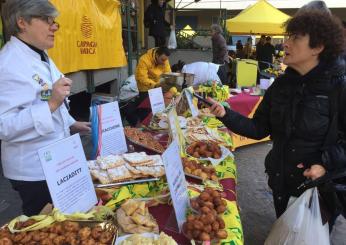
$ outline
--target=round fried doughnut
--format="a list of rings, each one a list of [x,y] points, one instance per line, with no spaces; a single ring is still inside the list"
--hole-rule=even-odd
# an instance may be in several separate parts
[[[97,226],[93,228],[91,232],[91,236],[95,239],[98,239],[101,235],[103,232],[103,231],[102,227],[98,226]]]
[[[0,245],[13,245],[14,244],[11,239],[7,237],[2,237],[4,238],[0,238]]]
[[[65,221],[63,224],[63,226],[65,230],[65,231],[76,232],[80,229],[80,227],[78,223],[76,222],[69,221]]]
[[[113,237],[112,233],[107,231],[106,231],[102,233],[99,239],[100,242],[102,243],[106,243],[106,244],[110,242],[111,242],[111,241]]]
[[[78,232],[79,237],[83,242],[83,240],[87,240],[89,237],[91,233],[91,229],[89,227],[85,227],[81,229]]]

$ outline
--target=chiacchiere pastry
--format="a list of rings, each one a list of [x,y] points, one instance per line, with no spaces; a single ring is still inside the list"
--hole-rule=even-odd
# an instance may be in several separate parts
[[[95,161],[93,160],[89,161],[88,162],[88,168],[91,170],[99,170],[100,168],[99,164]]]
[[[144,152],[140,152],[138,153],[129,153],[121,155],[111,155],[104,157],[98,157],[96,161],[88,161],[88,166],[91,173],[93,177],[97,179],[103,184],[115,183],[147,177],[162,177],[165,173],[163,163],[160,155],[148,155]]]
[[[141,165],[141,164],[150,162],[151,160],[148,155],[147,156],[145,152],[138,152],[140,153],[133,152],[135,153],[123,154],[124,159],[132,165]]]
[[[121,166],[125,164],[125,162],[124,158],[120,155],[108,155],[110,156],[102,157],[98,157],[96,161],[102,169],[109,169]]]
[[[90,170],[92,176],[99,180],[101,183],[102,184],[110,184],[112,181],[107,172],[108,171],[102,170],[98,169],[100,170]]]
[[[107,168],[107,172],[109,176],[113,182],[118,182],[127,180],[131,179],[132,176],[129,170],[128,170],[125,165],[114,168],[108,169]]]

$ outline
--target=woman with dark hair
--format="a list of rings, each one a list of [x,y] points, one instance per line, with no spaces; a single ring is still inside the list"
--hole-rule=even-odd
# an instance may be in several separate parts
[[[344,86],[346,82],[345,77],[345,62],[341,57],[345,49],[345,35],[340,21],[328,13],[316,10],[301,11],[286,23],[286,30],[288,37],[284,44],[285,57],[284,62],[288,67],[283,75],[277,78],[267,91],[252,119],[245,117],[238,113],[222,106],[214,101],[211,110],[229,129],[238,134],[255,139],[261,139],[270,135],[273,141],[273,147],[266,157],[265,164],[266,172],[269,178],[268,183],[273,192],[275,210],[278,218],[286,209],[290,198],[300,196],[304,190],[297,189],[307,179],[315,179],[324,175],[328,171],[336,171],[346,167],[346,145],[345,141],[346,117],[345,108],[339,105],[339,99],[345,102],[346,96]],[[332,199],[330,194],[335,194],[320,189],[320,194],[332,216],[340,213],[342,205],[346,208],[340,197]],[[336,134],[340,129],[343,134]]]
[[[150,4],[145,12],[144,19],[144,23],[145,27],[149,28],[149,35],[154,37],[155,41],[155,47],[159,47],[167,45],[166,44],[166,37],[168,34],[167,29],[168,31],[170,27],[170,23],[165,20],[166,1],[162,0],[152,0]]]

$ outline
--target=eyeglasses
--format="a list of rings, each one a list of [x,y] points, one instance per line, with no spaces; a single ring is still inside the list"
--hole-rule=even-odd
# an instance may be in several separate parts
[[[37,18],[42,20],[48,24],[48,25],[52,26],[55,25],[59,30],[60,24],[55,21],[55,17],[49,16],[32,16],[32,18]]]

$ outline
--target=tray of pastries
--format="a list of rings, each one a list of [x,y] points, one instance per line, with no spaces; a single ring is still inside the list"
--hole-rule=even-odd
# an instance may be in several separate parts
[[[141,130],[137,128],[125,127],[124,131],[126,136],[129,141],[133,143],[153,151],[159,153],[163,153],[165,149],[164,148],[149,132],[144,132]]]
[[[164,166],[160,155],[148,155],[144,152],[136,152],[132,153],[128,153],[119,155],[111,155],[103,157],[99,157],[95,160],[88,161],[88,166],[93,179],[100,183],[95,183],[95,187],[107,187],[130,184],[140,183],[144,182],[157,181],[161,177],[165,175]]]
[[[128,199],[122,204],[120,208],[117,209],[116,214],[117,220],[121,233],[131,233],[131,234],[148,232],[159,233],[159,227],[156,221],[149,212],[148,208],[146,205],[145,201],[140,201],[132,199]]]
[[[52,244],[56,245],[73,244],[79,245],[88,244],[100,244],[109,245],[114,244],[117,234],[117,228],[113,223],[99,222],[86,222],[65,221],[61,222],[56,222],[48,226],[39,229],[19,232],[12,233],[6,225],[0,229],[0,244],[16,245],[20,245],[24,244],[29,245],[34,245],[39,244],[43,245],[47,244],[48,245]],[[17,222],[15,228],[20,229],[33,225],[36,221],[32,219],[29,219],[24,222]]]
[[[185,175],[196,179],[203,180],[210,179],[208,180],[218,181],[218,179],[215,168],[211,165],[207,165],[200,163],[195,160],[186,158],[183,158],[182,161]]]

